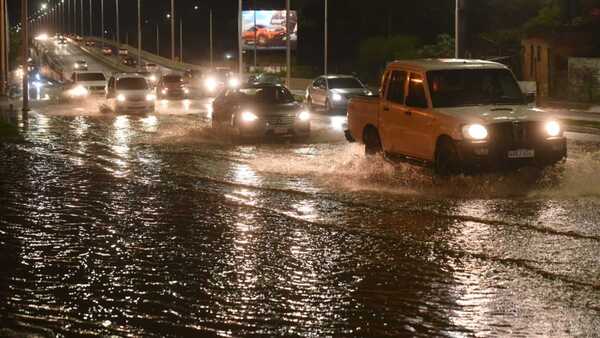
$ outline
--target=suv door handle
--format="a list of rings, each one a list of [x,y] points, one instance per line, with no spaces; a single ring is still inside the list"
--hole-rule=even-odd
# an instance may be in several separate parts
[[[410,111],[405,111],[405,115],[410,116],[412,116],[412,112]]]

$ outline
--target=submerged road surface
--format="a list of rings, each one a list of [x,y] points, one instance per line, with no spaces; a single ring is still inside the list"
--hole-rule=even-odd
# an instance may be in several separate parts
[[[597,138],[572,138],[569,142],[571,157],[563,164],[541,173],[526,170],[506,175],[488,175],[437,180],[425,169],[366,160],[359,146],[346,144],[340,131],[333,129],[325,118],[315,122],[313,136],[305,142],[283,141],[241,146],[212,133],[207,102],[193,101],[189,108],[162,107],[156,115],[132,116],[98,113],[95,104],[50,107],[32,113],[22,126],[25,142],[0,144],[0,326],[14,331],[64,335],[253,336],[454,336],[592,336],[600,333],[600,154]]]

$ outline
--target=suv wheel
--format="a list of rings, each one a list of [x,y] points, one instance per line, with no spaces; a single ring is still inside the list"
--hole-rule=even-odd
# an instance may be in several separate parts
[[[450,140],[444,138],[439,144],[436,151],[435,162],[435,171],[438,175],[443,176],[448,176],[457,174],[461,172],[461,168],[460,161],[456,147],[454,143]]]
[[[368,128],[365,132],[364,136],[365,150],[365,155],[370,156],[376,155],[382,153],[382,147],[379,135],[376,129],[372,128]]]

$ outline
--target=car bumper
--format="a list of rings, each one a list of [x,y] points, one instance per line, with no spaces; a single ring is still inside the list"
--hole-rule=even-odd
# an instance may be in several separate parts
[[[556,163],[567,157],[567,146],[565,137],[558,137],[536,142],[532,142],[514,145],[495,144],[488,142],[481,143],[469,141],[461,141],[457,143],[457,149],[460,160],[465,169],[507,169],[528,166],[548,166]]]
[[[115,108],[116,108],[116,112],[122,113],[129,112],[151,112],[155,111],[155,106],[154,102],[145,102],[141,103],[135,102],[127,102],[123,103],[118,103]]]
[[[264,123],[254,123],[242,124],[239,128],[239,135],[245,137],[262,137],[269,136],[273,137],[282,136],[282,137],[289,136],[308,136],[310,133],[310,123],[297,121],[293,124],[283,125],[277,125],[275,126]]]

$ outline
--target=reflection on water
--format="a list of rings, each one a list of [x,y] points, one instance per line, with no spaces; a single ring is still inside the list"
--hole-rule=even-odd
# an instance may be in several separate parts
[[[0,326],[25,331],[41,327],[66,336],[94,334],[124,336],[358,336],[549,336],[594,335],[600,328],[597,257],[600,252],[600,236],[597,194],[572,195],[577,179],[591,181],[591,173],[600,168],[593,151],[576,153],[557,173],[524,173],[462,177],[439,181],[420,168],[364,159],[360,146],[343,143],[296,144],[286,141],[244,146],[208,139],[204,130],[210,122],[201,116],[150,115],[142,116],[53,117],[32,113],[24,144],[0,144]]]

